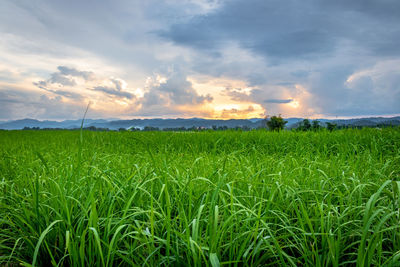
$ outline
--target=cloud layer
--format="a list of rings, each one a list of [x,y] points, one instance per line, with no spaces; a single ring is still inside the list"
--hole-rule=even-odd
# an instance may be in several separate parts
[[[400,15],[400,2],[396,0],[378,0],[330,1],[308,0],[301,1],[253,0],[211,1],[207,0],[127,1],[71,1],[67,3],[47,0],[20,2],[5,0],[0,3],[0,100],[0,120],[28,117],[65,119],[80,116],[74,109],[81,110],[91,101],[92,116],[126,118],[143,116],[158,117],[208,117],[233,118],[281,114],[285,116],[358,116],[400,114]]]

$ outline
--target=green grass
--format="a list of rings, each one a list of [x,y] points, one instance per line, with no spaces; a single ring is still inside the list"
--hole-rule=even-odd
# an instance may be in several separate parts
[[[267,132],[263,131],[237,132],[233,131],[180,133],[160,132],[83,132],[82,140],[78,131],[0,131],[0,265],[9,266],[22,264],[28,266],[126,266],[133,265],[152,266],[159,265],[182,266],[259,266],[264,265],[299,266],[400,266],[400,129],[364,129],[329,132]]]

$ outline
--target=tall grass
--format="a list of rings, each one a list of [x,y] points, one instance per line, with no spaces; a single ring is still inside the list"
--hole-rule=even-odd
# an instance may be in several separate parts
[[[328,266],[357,265],[396,266],[400,263],[400,129],[365,129],[330,132],[286,132],[274,133],[261,131],[177,133],[165,132],[83,132],[82,139],[79,132],[63,131],[20,131],[0,132],[0,265],[10,266],[16,264],[39,266],[125,266],[129,265],[216,266],[251,266],[270,265],[293,266]]]

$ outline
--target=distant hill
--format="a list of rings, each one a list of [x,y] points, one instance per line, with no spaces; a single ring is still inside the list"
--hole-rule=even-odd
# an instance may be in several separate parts
[[[229,128],[241,127],[256,128],[261,127],[263,123],[263,119],[258,118],[248,119],[240,119],[220,120],[195,118],[185,119],[180,118],[176,119],[158,119],[153,119],[114,120],[94,119],[85,119],[84,126],[85,127],[107,128],[111,130],[117,130],[120,128],[125,128],[127,129],[133,127],[142,129],[145,127],[157,127],[161,129],[168,128],[173,128],[186,127],[184,128],[197,127],[212,128],[213,126],[218,127],[223,127],[225,126]],[[23,119],[21,120],[17,120],[4,122],[0,122],[0,129],[10,130],[21,129],[27,127],[52,128],[58,128],[69,129],[80,128],[81,120],[52,121],[48,120],[41,121],[33,119]],[[400,116],[388,118],[381,117],[361,118],[337,120],[317,119],[323,124],[330,122],[335,123],[340,126],[344,126],[363,127],[363,126],[372,127],[387,125],[400,125]],[[285,118],[288,122],[286,125],[287,128],[295,128],[304,118]]]
[[[62,128],[67,129],[80,128],[82,120],[75,120],[55,121],[51,121],[47,120],[41,121],[34,119],[23,119],[21,120],[17,120],[4,122],[0,123],[0,129],[12,130],[17,129],[23,129],[24,127],[28,127],[33,128],[31,127],[48,128]],[[107,122],[107,120],[99,119],[100,120],[86,119],[85,122],[85,126],[90,126],[91,124],[95,124]]]
[[[108,128],[111,130],[116,130],[120,128],[125,128],[127,129],[133,127],[142,129],[147,126],[150,127],[157,127],[161,129],[166,128],[171,128],[186,127],[184,128],[197,127],[211,128],[214,126],[218,127],[225,126],[229,128],[242,127],[256,128],[262,126],[262,119],[253,119],[249,120],[245,119],[237,120],[233,119],[229,120],[212,120],[195,118],[187,119],[179,119],[144,119],[122,120],[101,120],[85,119],[84,127],[88,127],[93,126],[97,128]],[[23,119],[21,120],[17,120],[0,123],[0,129],[12,130],[19,129],[23,129],[24,127],[55,128],[62,128],[67,129],[80,128],[81,120],[50,121],[49,120],[41,121],[33,119]]]
[[[333,120],[333,122],[339,124],[337,125],[342,125],[363,126],[368,126],[370,127],[382,125],[400,125],[400,116],[396,116],[398,117],[378,117],[360,118],[341,120]]]

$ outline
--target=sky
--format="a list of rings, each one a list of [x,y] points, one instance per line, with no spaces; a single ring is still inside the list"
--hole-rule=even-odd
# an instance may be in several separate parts
[[[256,118],[280,114],[284,117],[330,118],[337,117],[387,116],[400,114],[400,0],[164,0],[1,0],[0,8],[0,121],[27,118],[57,120],[82,118],[85,109],[89,104],[88,118],[185,118],[198,117],[211,119]]]

